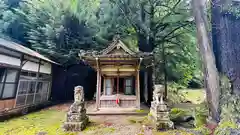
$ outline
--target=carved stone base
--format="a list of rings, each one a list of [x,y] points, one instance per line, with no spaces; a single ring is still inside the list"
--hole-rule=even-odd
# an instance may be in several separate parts
[[[63,126],[64,130],[67,131],[80,131],[84,130],[89,122],[89,118],[88,117],[84,117],[86,118],[84,119],[80,122],[65,122]]]
[[[156,130],[160,130],[173,129],[174,127],[174,123],[170,120],[169,115],[169,111],[168,113],[167,106],[164,104],[157,104],[156,102],[152,102],[150,110],[150,117],[149,117],[153,122],[154,126]]]
[[[163,121],[161,122],[157,122],[155,125],[155,129],[160,130],[173,129],[174,127],[174,123],[171,121]]]
[[[155,116],[152,116],[155,114],[151,114],[149,117],[149,119],[153,121],[154,128],[157,130],[161,130],[174,129],[174,123],[168,119],[162,120],[157,119]]]
[[[149,109],[159,112],[163,112],[168,111],[167,106],[168,105],[162,104],[158,104],[154,101],[152,102],[151,103],[151,108]]]

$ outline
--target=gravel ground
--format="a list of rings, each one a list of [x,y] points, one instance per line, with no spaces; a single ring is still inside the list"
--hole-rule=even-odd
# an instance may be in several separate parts
[[[115,115],[99,115],[95,116],[89,116],[91,123],[87,128],[87,129],[80,133],[78,134],[81,135],[153,135],[151,127],[145,126],[143,124],[131,122],[132,121],[138,120],[140,121],[144,119],[144,116],[133,116]],[[71,104],[72,103],[68,103],[64,104],[58,105],[51,107],[51,109],[55,109],[61,111],[67,112]],[[93,102],[86,102],[87,111],[88,110],[93,110],[91,109],[96,106],[93,105]]]
[[[143,117],[141,116],[118,116],[120,115],[114,116],[115,115],[111,116],[92,116],[91,115],[90,120],[95,122],[93,126],[91,127],[98,127],[96,128],[92,128],[92,131],[90,125],[90,129],[79,134],[80,135],[152,135],[152,133],[151,128],[150,128],[139,123],[133,123],[129,122],[132,120],[136,120],[143,119]]]

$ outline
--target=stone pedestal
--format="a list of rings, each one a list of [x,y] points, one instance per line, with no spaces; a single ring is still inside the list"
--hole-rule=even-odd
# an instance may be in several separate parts
[[[170,119],[169,117],[169,113],[167,107],[168,106],[164,103],[163,99],[163,95],[161,93],[157,92],[155,92],[154,95],[154,101],[151,102],[150,115],[151,120],[154,122],[155,129],[157,130],[172,129],[174,128],[174,124],[173,123]],[[160,96],[160,101],[159,99]]]
[[[81,131],[86,128],[87,125],[89,121],[88,115],[87,117],[86,112],[84,100],[84,94],[83,87],[79,86],[77,86],[76,88],[75,86],[74,98],[74,102],[71,106],[67,114],[66,122],[64,123],[63,128],[67,131]]]

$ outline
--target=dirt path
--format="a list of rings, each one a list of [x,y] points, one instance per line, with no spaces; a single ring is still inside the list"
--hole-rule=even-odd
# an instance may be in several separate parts
[[[141,122],[143,119],[143,117],[141,116],[122,116],[116,115],[118,116],[92,116],[90,117],[90,121],[94,121],[93,122],[86,130],[79,134],[80,135],[152,135],[152,133],[151,128],[147,127],[148,126],[143,126],[143,124],[137,122]]]
[[[162,135],[191,135],[191,134],[184,132],[173,130],[175,131],[159,132],[155,132],[152,127],[150,123],[151,123],[147,118],[147,116],[131,115],[98,115],[94,116],[89,116],[90,120],[90,123],[85,130],[79,133],[76,134],[79,135],[157,135],[155,134]],[[65,114],[68,110],[71,104],[72,103],[65,103],[67,104],[56,105],[45,109],[56,110]],[[86,104],[87,110],[92,107],[92,103],[87,102]],[[190,108],[193,106],[189,106],[186,108]],[[61,118],[64,122],[62,115]],[[185,104],[182,106],[186,107]]]
[[[82,132],[78,134],[80,135],[152,135],[152,131],[150,127],[146,126],[145,125],[140,122],[142,122],[147,118],[143,116],[139,116],[119,115],[98,115],[96,116],[89,116],[91,124],[90,122],[89,126]],[[72,103],[64,103],[66,104],[56,105],[49,108],[47,109],[51,109],[60,111],[67,112],[71,104]],[[86,102],[87,110],[91,110],[93,105],[92,104],[94,103],[90,102]]]

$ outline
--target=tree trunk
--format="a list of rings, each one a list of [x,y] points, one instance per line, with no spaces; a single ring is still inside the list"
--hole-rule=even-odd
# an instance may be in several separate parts
[[[149,44],[148,39],[144,33],[141,33],[140,31],[137,33],[138,37],[138,46],[140,51],[145,52],[152,52],[152,46]],[[147,84],[148,88],[148,99],[147,103],[150,105],[152,100],[153,90],[153,85],[152,76],[154,73],[153,74],[153,70],[150,66],[147,70],[148,74],[147,73],[148,77],[147,75],[148,85]],[[142,79],[145,77],[141,78]]]
[[[217,46],[221,44],[220,41],[222,41],[218,38],[220,38],[219,33],[220,35],[220,26],[221,10],[219,5],[221,1],[219,0],[212,0],[211,3],[211,16],[212,32],[212,37],[213,51],[215,56],[216,62],[216,66],[219,72],[223,71],[222,70],[220,64],[221,66],[219,54],[221,54],[220,52],[220,48]]]
[[[197,28],[197,32],[198,44],[203,63],[204,71],[204,78],[206,86],[207,99],[209,108],[209,119],[217,123],[220,121],[219,110],[219,96],[220,92],[219,83],[219,78],[216,66],[215,61],[214,55],[211,47],[209,37],[208,39],[206,16],[206,0],[192,0],[193,12],[194,15]]]

